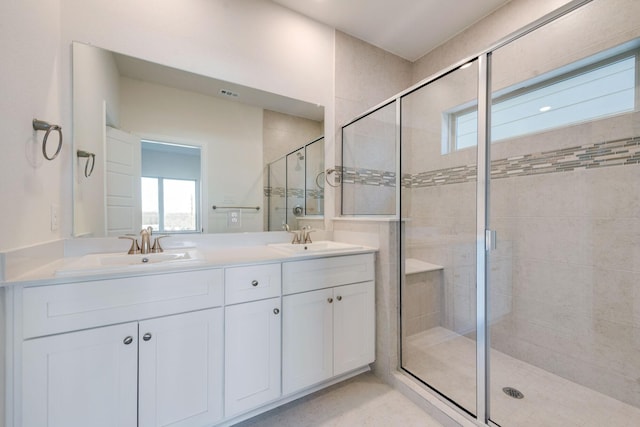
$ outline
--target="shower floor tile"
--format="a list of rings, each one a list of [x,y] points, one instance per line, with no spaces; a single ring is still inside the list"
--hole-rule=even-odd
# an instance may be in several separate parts
[[[490,411],[492,420],[504,427],[635,427],[640,425],[640,409],[619,401],[492,349],[490,353],[491,362],[490,369]],[[407,338],[404,347],[404,367],[445,395],[455,400],[464,407],[475,412],[475,341],[442,327],[436,327]],[[515,399],[502,392],[502,387],[514,387],[525,395],[523,399]]]

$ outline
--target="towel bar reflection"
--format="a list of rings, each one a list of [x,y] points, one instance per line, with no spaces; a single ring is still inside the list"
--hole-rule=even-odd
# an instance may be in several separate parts
[[[47,122],[40,120],[34,118],[32,122],[33,129],[37,131],[46,131],[43,139],[42,152],[45,158],[50,161],[55,159],[59,154],[61,150],[63,141],[62,130],[59,125],[51,124]],[[50,157],[47,153],[47,142],[49,135],[53,130],[58,132],[59,139],[57,148],[54,154]]]
[[[247,209],[259,211],[260,210],[260,206],[219,206],[213,205],[212,208],[213,210],[220,209]]]
[[[90,177],[94,169],[95,163],[95,155],[96,154],[81,150],[77,150],[77,156],[80,158],[86,158],[85,168],[84,173],[85,177]],[[90,170],[89,168],[89,164],[91,164]]]

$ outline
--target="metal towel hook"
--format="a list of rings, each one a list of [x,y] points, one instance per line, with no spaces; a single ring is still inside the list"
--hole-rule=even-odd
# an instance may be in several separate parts
[[[95,155],[96,154],[81,150],[77,150],[77,156],[80,158],[86,158],[85,169],[84,174],[86,178],[90,177],[94,169],[95,163]],[[89,164],[91,164],[91,168],[89,170]]]
[[[55,159],[59,154],[61,150],[63,141],[62,131],[60,125],[50,124],[41,120],[33,119],[32,124],[34,130],[39,131],[44,131],[46,132],[43,140],[42,151],[45,158],[50,161]],[[53,131],[57,131],[59,136],[58,146],[53,156],[49,157],[46,150],[48,135]]]

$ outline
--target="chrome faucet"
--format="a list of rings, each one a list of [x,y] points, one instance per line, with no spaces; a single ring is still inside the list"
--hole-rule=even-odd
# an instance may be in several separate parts
[[[169,236],[165,235],[157,236],[154,241],[152,246],[151,242],[151,238],[153,233],[153,228],[150,226],[140,231],[141,241],[139,244],[137,238],[133,235],[119,236],[120,239],[128,239],[132,240],[132,244],[127,254],[139,254],[160,253],[164,251],[160,244],[160,239]]]
[[[150,226],[145,229],[141,230],[140,234],[141,238],[140,251],[141,254],[147,254],[151,252],[151,248],[152,248],[150,240],[151,235],[153,230],[151,226]]]

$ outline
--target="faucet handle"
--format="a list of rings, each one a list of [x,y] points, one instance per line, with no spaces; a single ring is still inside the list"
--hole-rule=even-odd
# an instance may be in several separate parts
[[[160,253],[164,251],[160,244],[160,239],[167,237],[171,237],[168,235],[162,235],[155,238],[153,245],[151,249],[151,252],[156,253]]]
[[[312,229],[311,226],[306,226],[308,227],[303,227],[303,234],[304,238],[303,240],[303,244],[312,243],[311,236],[310,238],[310,233],[315,231],[317,230]]]
[[[293,235],[292,244],[299,244],[302,242],[301,237],[302,232],[301,230],[297,230],[295,231],[291,231],[291,232]]]
[[[130,239],[132,242],[131,246],[128,252],[128,254],[135,254],[140,253],[140,247],[138,243],[137,238],[134,236],[120,236],[117,238],[122,239]]]

